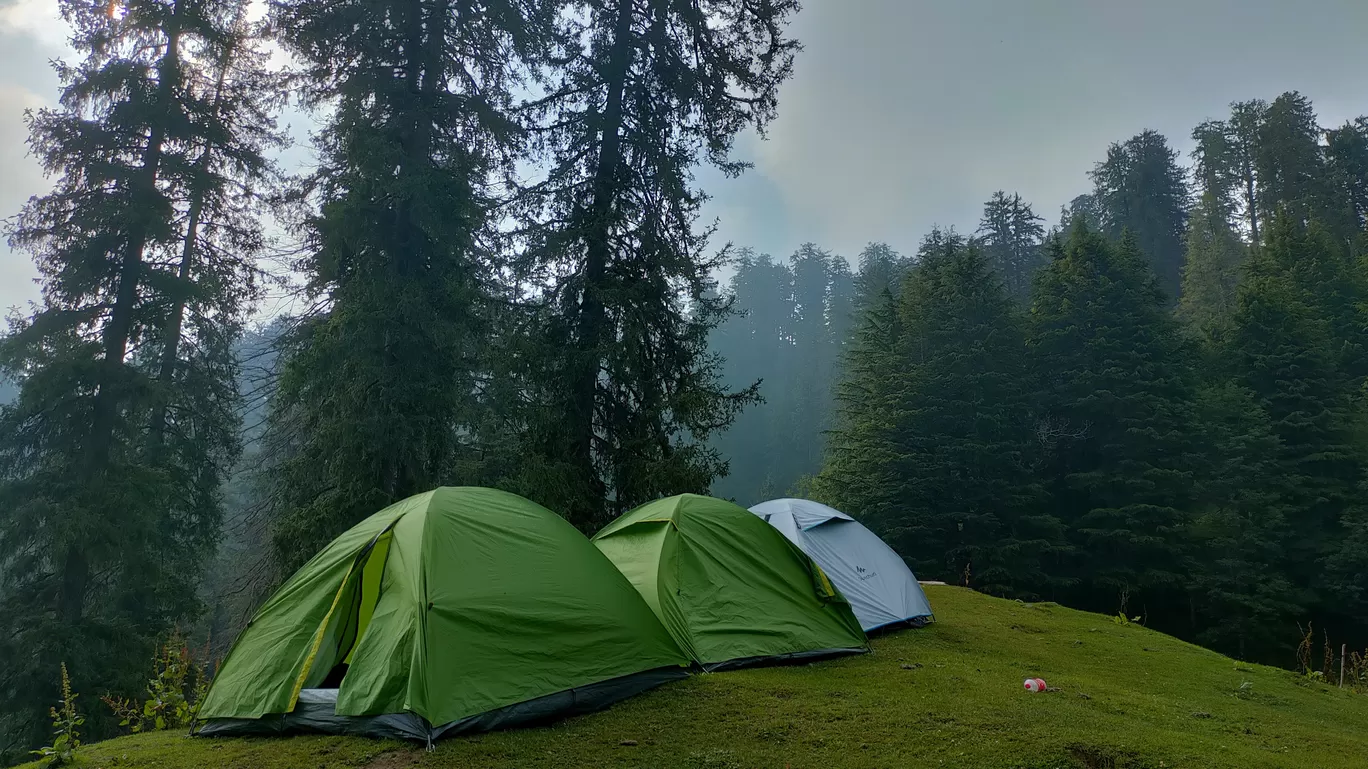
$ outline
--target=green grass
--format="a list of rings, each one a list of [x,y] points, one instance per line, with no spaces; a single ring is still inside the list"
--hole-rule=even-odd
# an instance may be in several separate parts
[[[933,587],[928,590],[939,621],[927,628],[877,638],[873,654],[796,667],[767,668],[694,676],[595,714],[550,726],[448,740],[430,754],[409,745],[352,738],[202,739],[164,732],[117,739],[83,748],[83,766],[238,769],[364,767],[500,768],[631,767],[826,769],[877,767],[1141,767],[1320,768],[1368,766],[1368,698],[1314,682],[1284,670],[1244,664],[1153,631],[1049,604],[1023,604],[995,599],[957,588]],[[1025,694],[1022,679],[1041,676],[1058,692]]]

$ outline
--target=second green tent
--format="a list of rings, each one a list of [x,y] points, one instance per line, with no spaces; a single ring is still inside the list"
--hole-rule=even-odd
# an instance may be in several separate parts
[[[846,601],[812,560],[764,521],[734,503],[697,495],[682,495],[654,501],[628,512],[601,530],[592,540],[638,590],[683,650],[706,671],[754,663],[811,658],[867,651],[867,639]]]

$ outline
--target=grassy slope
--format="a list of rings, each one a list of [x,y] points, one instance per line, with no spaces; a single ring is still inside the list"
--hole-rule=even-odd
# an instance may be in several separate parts
[[[400,767],[684,767],[689,769],[871,767],[1354,767],[1368,766],[1368,700],[1276,669],[1244,664],[1143,628],[1049,604],[1028,605],[990,598],[957,588],[929,588],[939,623],[874,640],[874,654],[798,667],[765,668],[698,676],[667,686],[601,713],[550,726],[450,740],[430,754],[410,746],[351,738],[193,739],[168,732],[113,740],[84,749],[86,766],[179,768],[358,767],[393,769]],[[1061,691],[1035,695],[1022,692],[1022,678],[1039,675]]]

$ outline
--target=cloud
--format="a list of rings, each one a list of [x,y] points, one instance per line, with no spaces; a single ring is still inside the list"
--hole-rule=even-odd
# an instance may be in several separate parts
[[[721,220],[714,246],[730,241],[781,256],[808,240],[852,258],[868,241],[881,240],[909,252],[934,223],[974,231],[982,203],[998,188],[1019,192],[1051,221],[1063,203],[1089,188],[1087,173],[1109,145],[1149,127],[1162,132],[1184,153],[1190,149],[1189,132],[1200,120],[1223,115],[1229,102],[1299,89],[1315,102],[1323,124],[1332,125],[1368,110],[1361,74],[1368,70],[1368,51],[1361,34],[1368,26],[1368,4],[1360,0],[1145,0],[813,0],[795,19],[791,32],[805,44],[795,76],[781,91],[779,113],[766,142],[749,135],[738,140],[738,155],[757,166],[737,180],[700,168],[698,181],[711,196],[701,223]],[[65,52],[65,27],[55,13],[55,0],[0,0],[0,179],[0,217],[13,215],[26,198],[48,187],[24,149],[23,109],[55,100],[58,88],[46,61]],[[0,309],[36,296],[26,258],[0,248]],[[301,143],[280,158],[285,165],[307,164],[311,156],[303,141],[312,119],[295,111],[287,117]],[[265,0],[253,0],[252,13],[261,14]]]
[[[1368,46],[1362,45],[1362,30],[1368,27],[1368,4],[1358,0],[1202,0],[1031,0],[845,0],[807,3],[791,30],[805,45],[792,80],[784,86],[770,141],[745,147],[771,194],[748,199],[738,192],[746,182],[709,181],[709,192],[742,208],[719,207],[724,232],[748,236],[755,222],[779,222],[787,230],[756,233],[767,249],[783,254],[809,239],[850,257],[872,239],[909,251],[934,223],[975,230],[983,201],[999,188],[1019,191],[1050,221],[1061,204],[1089,188],[1087,173],[1111,143],[1153,127],[1186,154],[1191,129],[1203,119],[1224,115],[1229,101],[1272,97],[1297,88],[1314,100],[1325,125],[1368,111],[1361,73],[1368,69]]]
[[[27,199],[46,190],[49,185],[35,159],[29,156],[24,115],[27,110],[48,106],[55,100],[58,84],[48,63],[52,58],[65,55],[66,25],[55,15],[53,0],[0,0],[0,180],[0,221],[17,214]],[[37,273],[26,254],[10,252],[7,244],[0,243],[0,312],[25,305],[40,295],[34,280]]]
[[[70,29],[57,12],[55,0],[0,0],[0,35],[23,36],[53,50],[66,49]]]
[[[45,186],[43,175],[32,158],[27,157],[25,141],[27,132],[21,120],[11,119],[16,115],[22,116],[24,110],[43,106],[43,100],[36,94],[15,86],[0,84],[0,177],[5,180],[0,186],[0,218],[8,218],[16,214],[30,195],[40,192]],[[0,247],[0,314],[4,314],[9,308],[23,305],[38,297],[38,288],[33,282],[38,273],[25,254],[11,252],[6,247]]]

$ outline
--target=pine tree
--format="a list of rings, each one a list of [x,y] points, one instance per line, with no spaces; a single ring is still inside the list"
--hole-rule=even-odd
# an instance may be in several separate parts
[[[785,415],[789,428],[780,435],[781,451],[790,457],[784,464],[790,469],[774,478],[780,490],[788,491],[799,477],[816,473],[821,467],[824,434],[830,427],[837,366],[844,341],[845,324],[838,318],[849,310],[843,308],[842,283],[850,274],[844,259],[809,243],[801,246],[789,259],[794,278],[795,315],[793,322],[795,366],[783,379],[772,381],[770,391],[784,390],[789,399],[789,409]]]
[[[890,287],[885,287],[871,299],[847,350],[836,392],[836,418],[826,441],[824,466],[812,483],[812,497],[871,522],[892,520],[901,503],[893,489],[896,484],[894,417],[899,380],[904,369],[901,348],[903,333],[898,301]]]
[[[1045,233],[1042,218],[1035,215],[1030,205],[1023,202],[1019,194],[1008,195],[1003,191],[997,191],[985,205],[978,232],[982,247],[994,271],[1002,278],[1009,296],[1022,301],[1028,298],[1032,276],[1042,263],[1042,245]]]
[[[1065,236],[1072,230],[1075,224],[1082,222],[1090,229],[1097,230],[1101,228],[1103,215],[1098,198],[1093,194],[1085,194],[1074,197],[1067,205],[1061,206],[1060,221],[1051,231],[1053,235]]]
[[[1330,200],[1330,209],[1327,222],[1339,242],[1352,244],[1368,227],[1368,117],[1359,117],[1338,128],[1326,131],[1327,145],[1325,149]]]
[[[278,473],[276,545],[283,568],[295,566],[343,529],[389,503],[450,481],[472,451],[463,440],[480,421],[475,391],[492,318],[492,276],[503,266],[495,254],[496,225],[490,216],[501,177],[510,174],[520,140],[511,118],[516,71],[539,60],[557,4],[551,1],[477,6],[448,0],[281,0],[272,7],[281,41],[298,60],[305,104],[334,107],[317,139],[318,169],[299,183],[297,227],[309,250],[298,266],[322,311],[302,319],[290,340],[273,411],[284,456]]]
[[[897,505],[870,520],[910,557],[917,571],[1000,594],[1033,595],[1047,586],[1042,564],[1063,544],[1059,522],[1041,510],[1040,488],[1030,478],[1031,417],[1025,400],[1027,372],[1022,326],[1001,283],[980,251],[952,241],[930,253],[909,277],[901,299],[902,369],[894,380],[892,493]]]
[[[726,465],[705,443],[710,433],[729,424],[751,396],[720,387],[715,361],[706,352],[706,339],[725,309],[705,299],[717,261],[705,255],[706,234],[693,230],[703,196],[692,184],[692,170],[703,159],[734,175],[744,166],[728,157],[735,134],[749,126],[763,129],[775,112],[778,85],[789,76],[797,44],[784,36],[784,23],[797,9],[797,0],[721,0],[702,5],[660,0],[592,0],[561,16],[559,67],[546,94],[534,100],[526,116],[548,173],[528,190],[527,253],[562,270],[553,290],[558,312],[540,337],[548,343],[550,422],[535,431],[525,453],[557,468],[564,508],[573,522],[590,529],[611,515],[662,494],[706,490]]]
[[[1228,172],[1236,179],[1239,192],[1239,208],[1247,225],[1248,242],[1257,250],[1262,241],[1261,202],[1258,165],[1258,155],[1260,143],[1260,132],[1268,112],[1268,104],[1260,99],[1231,104],[1231,116],[1227,124],[1230,140],[1229,147],[1230,153],[1225,162]]]
[[[1282,209],[1289,216],[1304,223],[1314,218],[1324,219],[1327,212],[1326,170],[1319,142],[1321,133],[1312,104],[1306,97],[1296,92],[1289,92],[1280,96],[1269,105],[1258,128],[1255,162],[1259,188],[1259,205],[1262,218],[1268,222]]]
[[[884,243],[869,243],[857,258],[857,271],[854,281],[853,318],[857,328],[863,313],[875,304],[886,289],[896,294],[901,285],[903,274],[909,265],[907,259]]]
[[[108,4],[63,0],[62,13],[74,28],[73,47],[86,57],[78,65],[56,64],[63,89],[60,107],[30,116],[31,148],[57,182],[52,193],[30,200],[10,231],[11,245],[33,253],[43,279],[43,300],[32,317],[16,321],[0,345],[0,369],[22,382],[18,401],[0,414],[0,543],[1,657],[24,662],[0,668],[0,730],[28,743],[37,738],[42,705],[51,698],[50,670],[65,659],[92,688],[134,694],[146,655],[158,635],[197,612],[196,584],[219,531],[221,485],[238,452],[233,346],[259,289],[254,258],[262,246],[254,186],[271,175],[263,154],[277,140],[268,116],[270,85],[242,4],[233,0],[128,0],[112,13]],[[108,734],[112,725],[98,716],[90,724],[95,735]]]
[[[1183,273],[1183,291],[1177,314],[1208,339],[1217,338],[1228,329],[1235,307],[1242,266],[1246,257],[1247,247],[1231,227],[1217,196],[1208,191],[1192,211],[1187,238],[1187,253]]]
[[[1368,570],[1368,506],[1360,501],[1348,509],[1341,517],[1338,531],[1334,532],[1338,545],[1326,560],[1325,591],[1331,597],[1339,625],[1337,630],[1347,637],[1361,639],[1368,635]],[[1368,492],[1368,479],[1359,483],[1358,499],[1362,500]],[[1359,411],[1362,416],[1364,406],[1360,401]],[[1360,457],[1364,456],[1360,442]]]
[[[1270,252],[1267,258],[1268,266],[1290,281],[1300,293],[1302,302],[1329,334],[1329,351],[1345,380],[1341,386],[1347,399],[1356,393],[1368,374],[1368,339],[1364,336],[1368,327],[1368,277],[1346,247],[1336,243],[1335,239],[1318,220],[1304,226],[1296,223],[1295,214],[1289,213],[1274,222],[1278,231],[1270,227]],[[1278,239],[1276,249],[1271,245],[1275,233]]]
[[[793,274],[787,265],[744,248],[738,255],[728,291],[731,312],[709,337],[709,349],[721,359],[722,385],[737,392],[757,387],[765,399],[740,413],[729,429],[716,435],[711,445],[729,462],[730,473],[713,484],[712,492],[720,497],[733,498],[748,505],[763,501],[761,487],[777,473],[776,459],[784,449],[783,415],[789,412],[792,391],[783,384],[797,365],[792,324],[794,320]]]
[[[919,265],[932,258],[941,257],[946,257],[968,247],[970,243],[969,239],[962,235],[953,227],[942,227],[938,225],[932,228],[931,232],[924,236],[918,247],[913,263]],[[903,283],[905,288],[907,280],[905,276]]]
[[[1082,582],[1075,595],[1079,605],[1097,610],[1138,609],[1159,614],[1169,602],[1157,600],[1182,586],[1183,537],[1194,479],[1195,450],[1190,435],[1195,387],[1192,355],[1172,317],[1165,310],[1165,295],[1145,266],[1133,237],[1117,245],[1078,224],[1038,278],[1033,301],[1029,345],[1039,375],[1041,424],[1060,428],[1042,475],[1051,494],[1051,507],[1067,526],[1078,555],[1069,574]]]
[[[1238,141],[1229,123],[1224,121],[1206,121],[1195,128],[1191,136],[1196,145],[1192,153],[1194,190],[1202,200],[1210,197],[1208,209],[1218,215],[1230,226],[1240,209],[1241,183],[1237,161]]]
[[[1243,659],[1253,659],[1273,664],[1285,663],[1295,639],[1295,623],[1301,619],[1306,596],[1289,581],[1286,543],[1293,532],[1287,519],[1296,512],[1284,504],[1277,458],[1280,441],[1252,392],[1227,382],[1204,387],[1198,402],[1198,414],[1208,456],[1194,512],[1188,582],[1194,605],[1195,637],[1204,645]]]
[[[1114,144],[1109,148],[1107,158],[1092,171],[1101,231],[1114,239],[1119,239],[1126,230],[1133,234],[1138,248],[1159,279],[1159,284],[1173,303],[1179,298],[1184,251],[1183,244],[1190,195],[1184,170],[1177,163],[1177,152],[1171,149],[1163,136],[1153,131],[1146,131],[1120,144]]]
[[[1281,484],[1279,492],[1290,532],[1285,542],[1289,577],[1296,588],[1312,591],[1322,608],[1331,601],[1326,592],[1326,562],[1336,554],[1341,526],[1356,499],[1356,488],[1362,477],[1362,459],[1353,439],[1345,375],[1338,366],[1330,321],[1309,302],[1313,295],[1300,283],[1305,277],[1287,266],[1317,260],[1315,251],[1324,245],[1323,238],[1286,215],[1272,221],[1265,246],[1250,264],[1249,275],[1242,289],[1227,352],[1239,384],[1250,391],[1280,442],[1276,458]]]
[[[826,331],[827,343],[820,348],[817,363],[824,373],[828,416],[831,412],[835,386],[839,376],[840,362],[856,327],[857,276],[851,270],[850,263],[842,256],[833,256],[828,265],[827,327]]]

